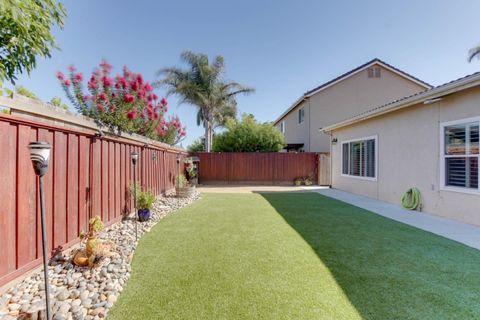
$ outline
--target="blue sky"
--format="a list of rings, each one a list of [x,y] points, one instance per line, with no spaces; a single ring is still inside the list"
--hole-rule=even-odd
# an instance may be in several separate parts
[[[374,1],[269,1],[253,0],[231,1],[148,1],[144,0],[126,1],[66,0],[68,14],[64,30],[53,30],[62,51],[53,52],[52,58],[39,61],[38,66],[29,76],[21,75],[17,83],[25,86],[45,101],[55,96],[65,97],[55,78],[55,71],[64,70],[72,63],[86,75],[105,57],[115,68],[114,73],[126,65],[153,81],[156,71],[163,67],[178,65],[180,53],[186,49],[211,55],[223,55],[226,61],[227,77],[256,88],[256,94],[238,98],[240,112],[253,113],[261,121],[272,121],[304,92],[370,60],[377,57],[433,85],[437,85],[480,70],[480,59],[467,63],[467,50],[480,43],[478,17],[480,2],[475,0],[437,1],[432,0]],[[170,111],[178,114],[187,128],[187,138],[183,143],[184,147],[203,133],[203,129],[196,126],[196,109],[188,105],[178,105],[174,97],[169,97]]]

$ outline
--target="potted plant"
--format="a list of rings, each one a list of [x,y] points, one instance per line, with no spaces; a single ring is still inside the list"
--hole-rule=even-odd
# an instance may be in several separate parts
[[[303,182],[303,178],[296,178],[294,181],[295,186],[301,186]]]
[[[303,181],[303,182],[306,186],[310,186],[313,185],[313,174],[308,175],[310,176],[304,178]]]
[[[192,196],[194,194],[195,190],[195,186],[190,185],[184,174],[181,174],[176,177],[176,193],[177,197],[183,198],[187,198]]]
[[[82,231],[80,234],[80,239],[83,243],[85,240],[85,249],[77,251],[74,257],[74,263],[79,266],[93,266],[96,257],[96,253],[97,249],[101,242],[98,238],[98,234],[102,231],[104,226],[99,216],[90,219],[89,222],[88,231],[86,232]]]
[[[86,252],[87,256],[90,256],[94,254],[97,247],[100,241],[98,238],[98,234],[102,231],[104,226],[99,216],[97,216],[89,220],[89,228],[87,233],[86,234],[82,232],[80,236],[81,241],[82,240],[86,237]]]
[[[190,185],[194,186],[198,185],[198,177],[196,165],[193,162],[192,158],[186,158],[184,162],[185,164],[185,171],[187,172],[188,180],[190,184]]]
[[[151,210],[156,199],[154,194],[152,192],[148,191],[141,191],[140,193],[139,191],[138,202],[138,215],[139,221],[143,222],[149,220],[151,216],[151,214],[150,210]]]

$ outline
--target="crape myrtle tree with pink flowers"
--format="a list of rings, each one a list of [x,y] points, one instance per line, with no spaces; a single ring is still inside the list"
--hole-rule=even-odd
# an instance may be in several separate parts
[[[109,132],[118,133],[124,132],[140,134],[152,139],[173,145],[179,143],[186,135],[185,129],[177,116],[166,119],[165,115],[168,110],[168,101],[164,98],[160,99],[153,91],[151,84],[143,79],[141,74],[130,71],[127,67],[123,67],[123,72],[112,78],[111,74],[112,66],[103,60],[98,67],[92,73],[87,82],[86,89],[84,87],[84,76],[73,66],[69,66],[67,75],[59,71],[56,76],[69,99],[79,113],[94,119],[99,126],[108,128]]]

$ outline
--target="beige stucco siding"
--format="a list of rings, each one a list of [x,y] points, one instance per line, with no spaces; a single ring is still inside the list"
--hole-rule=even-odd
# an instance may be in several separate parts
[[[318,130],[319,128],[327,126],[351,117],[375,107],[396,99],[419,92],[425,89],[417,84],[402,77],[397,74],[382,67],[381,78],[368,78],[366,69],[339,83],[324,90],[310,98],[311,112],[311,118],[312,122],[310,132],[310,137],[311,143],[310,148],[314,151],[329,152],[329,137]]]
[[[280,131],[281,122],[285,120],[285,138],[287,143],[289,144],[304,143],[304,148],[307,152],[309,149],[309,138],[308,134],[309,132],[310,116],[309,118],[310,110],[308,100],[301,103],[288,114],[277,124],[277,127]],[[298,111],[300,108],[304,108],[304,120],[302,123],[298,123]]]
[[[368,69],[363,70],[325,88],[309,97],[286,115],[276,124],[279,129],[281,120],[286,121],[286,130],[285,137],[287,143],[304,143],[306,151],[319,152],[329,152],[330,142],[328,135],[319,132],[319,128],[336,123],[372,108],[405,96],[424,91],[425,87],[408,79],[377,64],[373,67],[381,67],[381,78],[368,78]],[[303,125],[298,125],[298,110],[301,106],[305,108],[305,121]]]
[[[440,123],[480,116],[480,88],[465,91],[446,97],[442,101],[429,105],[420,104],[339,129],[332,132],[333,137],[338,138],[338,143],[332,146],[332,186],[336,188],[393,203],[400,204],[400,200],[403,194],[408,188],[415,186],[419,188],[422,195],[423,211],[473,224],[480,225],[480,195],[441,190],[440,181]],[[341,175],[341,142],[354,139],[376,135],[378,139],[378,172],[377,181],[368,181]]]

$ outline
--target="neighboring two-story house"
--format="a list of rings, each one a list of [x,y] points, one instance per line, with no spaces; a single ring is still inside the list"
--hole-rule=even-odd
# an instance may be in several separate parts
[[[329,135],[322,133],[319,129],[359,114],[370,109],[372,105],[379,105],[432,88],[432,86],[378,59],[374,59],[324,84],[305,93],[277,119],[274,123],[286,137],[287,151],[330,152],[330,140]]]

